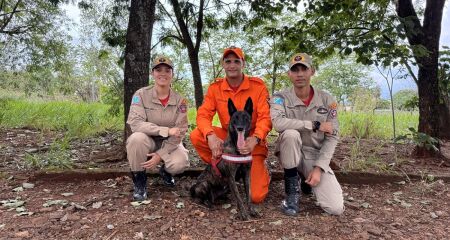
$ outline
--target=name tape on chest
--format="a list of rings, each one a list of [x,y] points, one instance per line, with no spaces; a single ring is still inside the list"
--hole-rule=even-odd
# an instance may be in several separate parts
[[[327,114],[328,113],[328,109],[324,107],[320,107],[317,109],[317,113],[322,114]]]

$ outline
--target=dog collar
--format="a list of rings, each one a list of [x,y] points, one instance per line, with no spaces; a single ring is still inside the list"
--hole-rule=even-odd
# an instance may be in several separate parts
[[[228,162],[235,163],[248,163],[252,162],[252,155],[238,155],[228,154],[224,153],[223,155],[222,153],[222,159]]]

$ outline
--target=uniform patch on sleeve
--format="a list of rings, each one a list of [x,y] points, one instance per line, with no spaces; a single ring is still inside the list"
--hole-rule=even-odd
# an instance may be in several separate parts
[[[284,98],[279,96],[274,96],[274,98],[273,102],[276,104],[280,105],[284,105]]]
[[[333,119],[337,117],[337,110],[336,109],[332,109],[330,112],[331,119],[332,117]]]
[[[179,111],[182,113],[186,113],[187,109],[187,100],[185,99],[184,98],[181,102],[180,106],[179,107]]]
[[[132,103],[130,103],[136,105],[140,103],[140,97],[138,96],[133,96],[132,101]]]
[[[338,105],[337,106],[337,102],[334,102],[329,105],[329,109],[334,110],[336,110]]]

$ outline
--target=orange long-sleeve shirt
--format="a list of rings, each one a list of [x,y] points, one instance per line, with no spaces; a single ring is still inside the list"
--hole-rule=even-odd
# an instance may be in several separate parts
[[[252,122],[251,127],[250,136],[255,136],[264,141],[272,126],[270,115],[270,107],[268,102],[269,98],[269,94],[264,82],[260,78],[244,75],[244,79],[237,91],[233,91],[226,80],[223,78],[219,78],[213,83],[209,87],[204,99],[203,103],[198,110],[196,119],[197,127],[202,133],[205,138],[208,133],[213,132],[212,123],[213,117],[217,111],[222,127],[227,130],[230,118],[227,105],[229,97],[231,98],[238,110],[242,110],[248,97],[251,97],[254,104],[253,108]]]

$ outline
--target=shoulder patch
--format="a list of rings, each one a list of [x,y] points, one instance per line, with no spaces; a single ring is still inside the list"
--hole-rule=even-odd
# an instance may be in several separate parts
[[[280,94],[274,94],[273,97],[273,103],[276,104],[280,105],[284,105],[285,100],[283,96]]]
[[[329,109],[334,110],[338,109],[337,108],[337,102],[334,102],[329,105]]]
[[[187,109],[187,101],[184,97],[181,102],[179,107],[179,111],[182,113],[186,113]]]
[[[136,105],[140,103],[140,101],[141,101],[139,96],[135,95],[136,96],[133,96],[131,104],[132,104]]]

